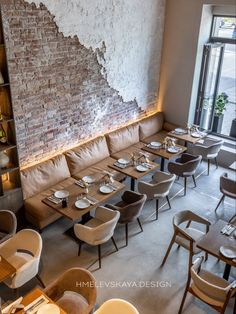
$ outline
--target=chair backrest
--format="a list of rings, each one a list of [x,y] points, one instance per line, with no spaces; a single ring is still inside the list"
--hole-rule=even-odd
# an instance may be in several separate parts
[[[28,252],[34,256],[34,258],[40,259],[42,248],[42,239],[39,233],[34,230],[30,229],[22,229],[11,238],[5,243],[4,242],[0,249],[0,253],[3,253],[4,256],[9,256],[20,250]]]
[[[182,168],[183,166],[183,173],[192,173],[196,170],[202,159],[202,156],[198,155],[198,156],[187,154],[183,154],[183,158],[182,156],[184,162]],[[186,157],[188,158],[185,158]]]
[[[124,206],[120,208],[120,215],[121,213],[120,221],[124,222],[125,221],[129,222],[130,221],[134,220],[135,218],[139,217],[144,205],[147,198],[148,197],[144,194],[140,194],[132,191],[125,191],[123,195],[122,196],[122,200],[123,200],[125,204]]]
[[[225,173],[221,175],[220,180],[220,189],[223,194],[225,194],[230,197],[235,198],[236,198],[236,181],[233,180],[229,178],[228,177],[227,173]]]
[[[202,294],[213,299],[217,301],[225,302],[227,297],[227,295],[230,289],[230,283],[228,287],[224,288],[216,284],[207,281],[207,275],[210,276],[210,272],[206,272],[206,277],[205,275],[204,277],[200,274],[204,275],[205,273],[203,270],[201,273],[199,273],[201,264],[203,260],[203,258],[198,258],[193,264],[191,268],[191,275],[192,281],[198,290],[196,291],[199,291],[199,294]]]
[[[65,291],[72,291],[78,293],[84,297],[87,301],[89,305],[88,314],[92,310],[96,301],[97,294],[96,283],[95,279],[91,273],[87,270],[82,268],[71,268],[63,273],[63,274],[48,286],[44,290],[47,296],[49,296],[53,301],[57,301],[61,297]]]
[[[223,140],[216,140],[208,138],[207,137],[204,141],[204,144],[208,147],[207,152],[208,155],[213,155],[217,156],[217,155],[219,152],[224,142]]]
[[[17,220],[15,215],[12,211],[6,210],[0,210],[0,232],[2,232],[6,233],[10,235],[14,235],[16,232],[17,224]],[[1,242],[1,238],[0,240]]]
[[[167,174],[166,172],[166,178],[161,181],[157,182],[157,184],[155,186],[155,193],[158,194],[163,194],[169,192],[176,178],[176,175],[174,174]],[[154,176],[154,181],[155,179],[155,174]]]
[[[138,310],[130,303],[127,301],[120,299],[110,299],[101,305],[101,307],[93,314],[139,314]]]

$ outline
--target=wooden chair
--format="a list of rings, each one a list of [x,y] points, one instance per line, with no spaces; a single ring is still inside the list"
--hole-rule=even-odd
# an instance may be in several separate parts
[[[188,292],[213,308],[218,312],[224,314],[230,298],[236,295],[236,280],[231,284],[223,278],[219,277],[212,273],[201,269],[201,265],[204,257],[198,257],[194,262],[189,273],[185,290],[178,314],[181,314],[185,301]],[[236,313],[236,308],[234,308],[234,313]]]
[[[49,297],[61,307],[66,313],[71,314],[81,314],[79,313],[87,314],[91,313],[94,307],[96,301],[97,293],[95,279],[91,273],[88,270],[80,268],[71,268],[65,272],[58,278],[52,283],[44,289],[45,294]]]
[[[202,224],[206,226],[206,234],[209,230],[210,222],[206,219],[196,214],[189,210],[185,210],[178,213],[173,217],[173,223],[174,233],[169,245],[166,253],[161,265],[162,266],[164,265],[167,259],[171,249],[174,243],[178,243],[178,248],[181,246],[188,250],[189,250],[189,271],[192,264],[192,257],[196,254],[200,253],[201,249],[197,248],[196,241],[201,238],[205,233],[195,228],[190,227],[191,222],[196,222]],[[182,225],[183,223],[187,223],[186,225]],[[206,260],[207,258],[207,252],[206,254]]]

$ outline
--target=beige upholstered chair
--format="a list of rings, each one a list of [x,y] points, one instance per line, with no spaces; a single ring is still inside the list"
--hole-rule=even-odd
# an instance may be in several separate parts
[[[194,145],[193,150],[193,154],[196,155],[201,155],[203,159],[207,159],[208,163],[208,174],[209,176],[210,168],[210,162],[213,158],[215,160],[216,166],[218,169],[217,157],[222,145],[223,145],[224,141],[222,140],[215,140],[211,138],[205,138],[203,142],[204,143],[198,143]]]
[[[132,191],[125,191],[122,196],[122,200],[114,205],[110,204],[105,205],[107,206],[107,207],[120,212],[120,216],[119,221],[120,224],[125,224],[126,236],[126,247],[128,244],[128,224],[133,221],[137,220],[141,230],[142,232],[143,230],[139,217],[140,215],[146,200],[146,195],[137,193]]]
[[[223,200],[224,200],[225,196],[235,199],[236,199],[236,181],[233,180],[229,178],[228,177],[227,173],[225,173],[221,175],[220,180],[220,190],[223,195],[222,196],[215,209],[215,213]]]
[[[49,297],[61,307],[66,313],[71,314],[88,314],[92,311],[95,304],[97,295],[95,278],[92,275],[88,270],[80,268],[71,268],[64,273],[57,279],[52,283],[44,289],[44,291],[48,297]]]
[[[0,210],[0,244],[4,242],[13,236],[16,232],[17,225],[17,221],[16,217],[14,213],[8,210]]]
[[[160,199],[166,197],[169,207],[170,209],[171,207],[168,195],[176,177],[174,174],[169,174],[165,172],[156,172],[153,176],[153,177],[152,181],[148,182],[140,181],[138,184],[138,189],[140,193],[145,194],[147,195],[147,199],[156,199],[156,219],[158,219],[159,198]]]
[[[189,251],[189,271],[192,264],[192,259],[193,255],[200,253],[201,251],[196,245],[196,241],[201,238],[205,233],[195,228],[190,227],[191,222],[195,222],[206,226],[206,232],[210,231],[209,230],[210,222],[204,218],[197,215],[189,210],[185,210],[176,214],[173,218],[173,223],[174,233],[164,258],[161,265],[162,267],[166,261],[172,247],[174,243],[178,244],[178,248],[181,246]],[[207,253],[206,256],[207,259]]]
[[[101,245],[111,239],[117,251],[118,249],[113,236],[116,225],[121,214],[117,211],[114,211],[105,207],[101,207],[96,208],[95,216],[84,225],[80,224],[74,224],[74,231],[76,236],[79,240],[79,248],[78,255],[80,255],[82,243],[84,242],[93,246],[98,246],[99,269],[101,266]]]
[[[130,303],[129,302],[122,299],[110,299],[102,304],[102,306],[93,314],[139,314],[138,310]]]
[[[189,292],[194,296],[198,298],[209,305],[213,308],[220,313],[224,313],[230,298],[236,295],[236,281],[230,284],[229,282],[222,278],[217,276],[209,271],[201,269],[201,265],[204,257],[198,257],[194,262],[191,268],[187,282],[186,288],[184,294],[178,314],[182,313],[182,311],[187,294]]]
[[[2,256],[11,264],[16,268],[16,273],[10,278],[4,281],[7,286],[13,289],[16,289],[22,286],[36,276],[40,282],[42,286],[44,286],[39,276],[38,277],[39,265],[42,248],[42,239],[39,233],[33,230],[29,229],[23,229],[17,233],[0,247],[0,255]]]
[[[202,158],[199,154],[199,156],[190,155],[192,154],[183,153],[181,157],[176,159],[175,162],[169,162],[168,166],[168,170],[169,172],[174,174],[179,177],[183,177],[184,179],[184,195],[186,195],[187,181],[187,177],[188,177],[192,176],[194,183],[194,184],[196,188],[195,173],[197,168],[200,163]]]
[[[232,217],[231,218],[229,222],[230,223],[234,225],[236,225],[236,215],[235,215]]]

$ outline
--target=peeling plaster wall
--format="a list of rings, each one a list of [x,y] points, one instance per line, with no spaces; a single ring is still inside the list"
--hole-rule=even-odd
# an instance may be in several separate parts
[[[165,5],[165,0],[150,0],[146,1],[140,0],[60,0],[56,1],[48,0],[25,0],[28,2],[38,4],[43,3],[55,17],[55,21],[61,32],[66,36],[72,36],[77,35],[81,44],[88,48],[92,48],[96,53],[97,49],[104,50],[104,58],[97,53],[98,62],[106,69],[103,74],[111,87],[117,90],[122,97],[124,101],[132,101],[136,99],[139,106],[143,108],[147,108],[149,104],[155,103],[157,99],[162,41],[164,17]]]

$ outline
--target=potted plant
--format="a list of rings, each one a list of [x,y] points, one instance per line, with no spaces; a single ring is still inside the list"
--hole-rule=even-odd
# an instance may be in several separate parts
[[[221,132],[223,120],[224,114],[224,112],[229,101],[228,102],[228,98],[229,96],[225,93],[223,92],[217,96],[215,104],[214,113],[214,117],[212,131],[219,133]]]

